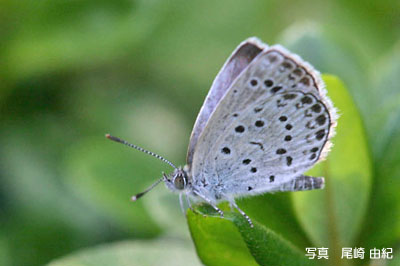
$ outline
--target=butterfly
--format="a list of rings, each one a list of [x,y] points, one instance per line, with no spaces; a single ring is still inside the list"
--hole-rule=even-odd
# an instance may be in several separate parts
[[[187,155],[187,161],[185,167],[178,167],[161,156],[108,134],[107,138],[147,153],[169,164],[175,170],[170,174],[166,174],[146,190],[132,197],[136,201],[163,180],[170,190],[178,192],[182,210],[184,206],[184,198],[191,209],[191,199],[203,201],[209,204],[223,217],[224,213],[216,205],[222,201],[227,201],[245,217],[252,227],[252,221],[236,203],[235,198],[279,191],[300,191],[324,188],[324,178],[307,176],[303,174],[318,162],[326,158],[331,146],[330,140],[334,134],[338,116],[335,108],[326,94],[325,86],[319,73],[309,64],[280,45],[269,46],[253,36],[242,42],[227,60],[214,81],[196,120],[190,139]]]

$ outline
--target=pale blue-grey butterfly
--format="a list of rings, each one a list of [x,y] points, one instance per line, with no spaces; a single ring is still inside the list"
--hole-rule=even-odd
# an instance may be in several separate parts
[[[243,215],[252,226],[251,219],[235,204],[235,198],[279,191],[300,191],[324,188],[324,179],[320,177],[311,177],[302,174],[319,161],[325,158],[331,146],[330,139],[334,134],[337,118],[336,110],[328,97],[319,73],[308,63],[279,45],[269,47],[256,38],[249,38],[240,44],[227,61],[214,81],[197,118],[190,140],[187,156],[187,165],[179,168],[165,158],[120,139],[107,134],[107,138],[122,143],[158,158],[172,166],[175,170],[169,176],[163,173],[163,177],[143,192],[132,197],[133,201],[138,199],[163,180],[171,191],[178,191],[182,210],[184,206],[182,196],[186,197],[187,204],[191,208],[191,198],[207,202],[223,217],[223,212],[216,206],[219,201],[227,201]]]

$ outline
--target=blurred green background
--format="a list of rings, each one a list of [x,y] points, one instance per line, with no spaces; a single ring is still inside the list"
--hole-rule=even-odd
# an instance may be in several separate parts
[[[240,1],[84,0],[1,0],[0,5],[0,265],[40,265],[78,250],[120,240],[131,240],[140,249],[158,248],[161,255],[166,243],[171,252],[160,256],[177,258],[197,266],[198,260],[176,197],[161,185],[136,204],[129,201],[130,196],[141,191],[162,175],[160,171],[170,171],[169,167],[155,159],[106,140],[103,134],[111,133],[162,155],[178,165],[183,164],[192,126],[214,77],[234,48],[247,37],[256,36],[268,44],[281,43],[300,55],[322,72],[337,75],[345,83],[361,114],[374,167],[374,180],[368,208],[382,216],[399,211],[400,167],[400,1],[385,0],[381,1],[314,0],[300,1]],[[386,227],[376,223],[369,216],[363,230],[369,234]],[[400,225],[376,235],[389,234],[400,236]],[[144,251],[136,256],[155,256]]]

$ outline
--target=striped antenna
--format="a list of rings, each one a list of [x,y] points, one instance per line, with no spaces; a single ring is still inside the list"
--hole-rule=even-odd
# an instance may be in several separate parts
[[[166,159],[161,156],[150,151],[144,149],[136,145],[128,143],[128,142],[117,137],[115,137],[109,134],[104,135],[109,139],[123,144],[140,151],[150,155],[157,158],[162,161],[168,164],[175,169],[178,169],[175,165]]]
[[[133,196],[131,198],[132,201],[136,201],[143,196],[148,192],[154,188],[156,186],[162,181],[165,180],[165,177],[162,177],[162,178],[158,180],[154,183],[148,188],[144,191]]]

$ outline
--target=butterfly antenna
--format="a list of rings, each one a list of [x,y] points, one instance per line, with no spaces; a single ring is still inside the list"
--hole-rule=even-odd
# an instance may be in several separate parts
[[[166,159],[161,156],[150,151],[144,149],[136,145],[129,143],[128,142],[117,137],[113,136],[109,134],[104,135],[109,139],[123,144],[140,151],[150,155],[157,158],[162,161],[168,164],[175,169],[178,169],[175,165]],[[162,178],[161,180],[158,182],[161,182]]]
[[[144,191],[137,194],[131,197],[132,202],[137,200],[143,196],[148,192],[154,188],[156,186],[162,181],[163,181],[165,177],[163,177],[161,178],[154,183]]]

